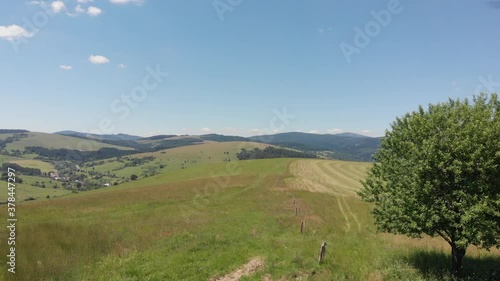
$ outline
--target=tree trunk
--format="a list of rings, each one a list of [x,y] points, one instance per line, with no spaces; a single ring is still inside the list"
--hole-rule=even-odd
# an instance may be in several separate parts
[[[465,257],[466,249],[457,247],[455,243],[451,243],[452,251],[452,272],[457,278],[460,274],[462,269],[462,262],[464,255]]]

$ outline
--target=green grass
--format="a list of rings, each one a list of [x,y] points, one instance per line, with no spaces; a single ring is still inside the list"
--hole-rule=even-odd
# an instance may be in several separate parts
[[[370,206],[352,195],[344,198],[288,187],[292,176],[289,171],[290,163],[298,160],[282,159],[261,160],[205,164],[171,173],[166,173],[113,187],[42,201],[26,202],[18,206],[18,271],[14,277],[1,270],[4,280],[203,280],[231,272],[254,257],[264,257],[266,265],[262,271],[240,280],[261,280],[267,274],[275,280],[445,280],[450,276],[446,273],[448,253],[443,253],[434,243],[440,243],[428,238],[418,241],[375,233],[370,214]],[[465,264],[469,277],[491,273],[500,260],[498,252],[488,253],[473,250]],[[362,178],[366,164],[345,163],[333,162],[321,162],[318,167],[327,171],[329,166],[338,166],[339,185],[331,188],[342,188],[351,182],[344,177]],[[319,246],[324,240],[328,243],[326,261],[320,265],[317,261]],[[305,233],[299,233],[302,220],[306,222]],[[6,237],[6,230],[0,227],[1,237]],[[0,213],[6,213],[6,206],[0,206]],[[0,249],[6,253],[6,245],[2,242]],[[0,262],[5,263],[5,255],[0,255]],[[295,208],[301,208],[300,214],[296,215]],[[319,181],[323,174],[312,178]],[[342,214],[349,211],[348,220]]]
[[[6,162],[18,164],[23,167],[40,169],[42,173],[45,172],[53,172],[54,170],[54,166],[50,163],[39,160],[29,159],[13,159]]]
[[[24,182],[21,184],[16,182],[16,199],[19,201],[23,201],[31,197],[37,200],[46,200],[47,194],[51,198],[62,196],[72,192],[62,188],[61,184],[56,181],[52,181],[48,178],[42,177],[28,176],[24,176],[20,176]],[[7,186],[6,182],[0,182],[2,186],[2,191],[0,194],[0,202],[5,202],[8,197],[7,190]],[[46,187],[44,188],[30,185],[36,182],[44,183]],[[54,189],[53,186],[58,184],[58,188]]]
[[[53,149],[70,149],[84,151],[94,151],[98,150],[102,148],[115,148],[123,150],[132,150],[132,148],[123,147],[80,138],[73,137],[54,134],[43,133],[35,132],[28,133],[28,137],[20,139],[20,140],[6,145],[6,150],[24,150],[28,146],[39,146],[48,148]]]
[[[125,167],[125,164],[117,161],[116,158],[106,159],[104,164],[94,166],[91,168],[85,167],[83,170],[87,172],[91,169],[105,174],[109,172],[113,176],[128,178],[134,173],[140,177],[151,168],[155,168],[162,173],[172,173],[187,169],[191,169],[201,165],[223,163],[228,160],[233,161],[237,161],[236,155],[242,148],[251,149],[257,147],[262,149],[269,145],[250,142],[224,142],[224,143],[210,142],[201,144],[175,148],[154,152],[129,155],[130,158],[139,158],[153,156],[156,160],[143,165],[131,167]],[[160,169],[160,164],[164,167]],[[113,181],[113,179],[108,180]]]

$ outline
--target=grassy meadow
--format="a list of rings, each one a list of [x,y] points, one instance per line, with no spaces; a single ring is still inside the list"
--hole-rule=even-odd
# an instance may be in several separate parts
[[[436,238],[410,239],[399,236],[376,233],[370,214],[370,205],[360,201],[355,193],[370,164],[338,161],[314,160],[271,159],[202,164],[170,173],[164,173],[115,186],[47,200],[24,202],[17,206],[17,262],[15,275],[7,273],[4,266],[0,274],[1,280],[214,280],[231,272],[256,257],[262,258],[266,264],[263,269],[239,280],[448,280],[449,249],[441,240]],[[500,260],[500,251],[485,252],[470,248],[464,262],[466,274],[470,280],[495,280]],[[318,264],[319,247],[323,241],[328,243],[325,262]],[[7,237],[6,227],[0,229],[1,237]],[[6,244],[1,242],[1,252],[7,253]],[[0,213],[7,214],[6,205],[1,205]],[[5,264],[7,255],[1,254],[0,261]],[[301,222],[305,222],[304,234],[300,232]]]
[[[91,140],[68,136],[52,134],[37,132],[29,132],[27,137],[11,143],[6,144],[6,149],[10,151],[13,150],[23,150],[29,146],[39,146],[48,148],[53,149],[71,149],[83,151],[96,151],[102,148],[114,148],[122,150],[131,150],[132,148],[125,147],[108,144]]]
[[[174,148],[153,152],[135,154],[126,156],[131,159],[137,159],[147,157],[154,157],[154,160],[140,165],[128,166],[123,162],[118,161],[116,157],[95,162],[102,162],[102,164],[93,165],[91,168],[83,167],[84,172],[88,172],[90,169],[102,173],[107,180],[112,183],[117,180],[109,175],[128,179],[133,173],[140,178],[145,177],[150,171],[154,170],[158,173],[172,173],[180,170],[193,168],[201,165],[221,163],[233,161],[237,161],[236,154],[243,148],[247,149],[262,148],[269,146],[261,143],[245,142],[226,142],[222,143],[216,142],[208,142],[191,146],[186,146]]]
[[[50,163],[44,161],[31,159],[12,159],[7,162],[12,163],[14,163],[26,168],[31,168],[40,169],[42,173],[47,172],[45,173],[53,172],[54,170],[54,166]]]

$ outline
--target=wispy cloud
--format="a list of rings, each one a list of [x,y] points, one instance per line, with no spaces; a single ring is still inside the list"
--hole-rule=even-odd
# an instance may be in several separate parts
[[[343,129],[335,128],[333,129],[329,129],[325,131],[329,134],[338,134],[344,132],[344,130]]]
[[[213,131],[213,130],[207,127],[203,128],[200,130],[204,133],[209,133]]]
[[[122,63],[120,63],[119,65],[118,63],[118,68],[123,68],[121,69],[127,68],[127,65],[126,65]]]
[[[111,3],[116,4],[123,4],[121,5],[126,4],[133,3],[137,5],[141,5],[144,4],[144,0],[110,0]]]
[[[58,13],[66,9],[65,3],[62,1],[53,1],[50,5],[51,8],[54,13]]]
[[[89,6],[87,10],[87,14],[89,14],[91,16],[97,16],[101,14],[102,12],[103,11],[99,8],[93,6]]]
[[[82,5],[77,5],[75,9],[75,12],[80,13],[85,13],[85,9],[80,6]]]
[[[60,65],[59,67],[64,70],[72,70],[73,67],[68,65]]]
[[[17,25],[3,26],[0,25],[0,39],[11,41],[21,38],[27,38],[31,37],[35,34],[30,32],[29,32],[25,29],[22,27]]]
[[[110,62],[111,61],[107,58],[103,56],[99,55],[92,55],[89,57],[89,61],[93,64],[105,64]]]

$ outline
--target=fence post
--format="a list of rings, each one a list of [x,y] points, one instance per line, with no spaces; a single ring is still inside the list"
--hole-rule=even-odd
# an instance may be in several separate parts
[[[324,259],[326,253],[326,249],[327,243],[325,242],[323,242],[320,249],[319,262],[320,263],[322,263]]]

